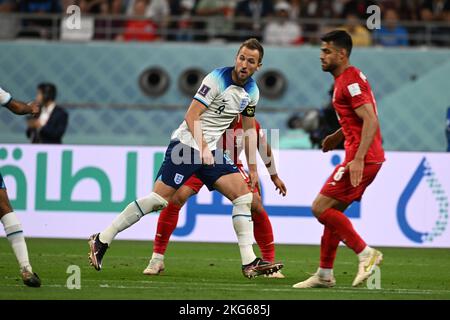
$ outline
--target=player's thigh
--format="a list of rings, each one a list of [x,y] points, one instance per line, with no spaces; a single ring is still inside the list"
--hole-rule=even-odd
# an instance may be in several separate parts
[[[214,184],[214,188],[226,197],[231,201],[235,200],[237,198],[246,194],[250,193],[247,185],[239,172],[222,175]]]
[[[197,193],[190,187],[186,185],[182,185],[172,196],[170,202],[175,205],[179,207],[181,207],[186,203],[189,198]]]
[[[6,189],[5,188],[1,188],[0,191],[0,217],[4,216],[4,215],[13,211],[12,207],[9,200]]]
[[[336,209],[340,211],[345,211],[345,210],[349,205],[349,204],[333,198],[319,193],[313,202],[312,207],[312,211],[315,217],[317,218],[326,210],[330,208],[332,208]]]

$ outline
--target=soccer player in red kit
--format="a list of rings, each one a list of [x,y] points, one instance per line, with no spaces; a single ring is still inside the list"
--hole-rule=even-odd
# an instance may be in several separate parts
[[[320,223],[324,225],[324,232],[321,240],[320,261],[320,266],[317,272],[305,281],[295,284],[293,288],[304,288],[333,287],[336,283],[333,273],[333,266],[339,242],[342,241],[359,256],[359,268],[352,285],[357,286],[363,283],[371,274],[375,266],[379,265],[382,260],[382,253],[368,246],[354,229],[350,221],[343,212],[352,202],[360,200],[366,188],[373,181],[380,169],[385,159],[378,119],[375,99],[368,81],[364,74],[356,67],[350,65],[349,58],[352,48],[352,40],[348,32],[337,30],[326,34],[321,38],[322,42],[320,59],[323,71],[330,72],[334,77],[335,81],[334,85],[333,106],[337,114],[341,128],[325,138],[322,144],[322,150],[326,152],[333,149],[345,138],[345,159],[343,163],[337,166],[314,201],[312,207],[313,213]]]
[[[172,198],[167,207],[162,210],[159,217],[157,227],[153,248],[153,254],[148,266],[143,272],[145,275],[156,275],[164,270],[164,255],[170,238],[177,225],[180,209],[190,197],[198,193],[204,184],[197,176],[193,175],[180,187]],[[252,218],[254,226],[254,237],[261,251],[262,257],[264,261],[274,262],[275,258],[275,251],[273,231],[268,215],[262,204],[259,187],[257,183],[252,191],[253,195],[253,200],[251,208]],[[239,156],[243,148],[243,133],[241,117],[239,114],[230,126],[231,130],[227,130],[222,137],[222,149],[229,154],[230,157],[237,166],[245,181],[249,183],[249,178],[240,161]],[[260,126],[259,122],[255,120],[255,127],[258,134],[258,147],[261,157],[268,157],[269,161],[264,161],[269,172],[272,180],[277,190],[285,197],[287,190],[283,182],[278,176],[273,158],[271,149]],[[268,276],[274,278],[284,278],[282,273],[279,271]]]

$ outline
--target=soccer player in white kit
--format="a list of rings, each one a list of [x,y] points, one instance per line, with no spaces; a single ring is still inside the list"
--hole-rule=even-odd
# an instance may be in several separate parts
[[[91,236],[89,240],[90,251],[89,260],[96,270],[101,270],[103,256],[116,235],[138,221],[146,214],[163,209],[176,191],[194,172],[205,184],[209,190],[217,190],[230,200],[233,205],[232,216],[233,224],[238,240],[242,263],[243,275],[250,278],[265,274],[271,274],[281,269],[283,264],[264,261],[256,256],[253,250],[253,223],[251,219],[252,194],[237,168],[229,157],[217,149],[217,144],[222,135],[238,114],[242,114],[242,123],[246,136],[245,149],[248,165],[251,190],[258,181],[256,162],[256,153],[257,137],[254,120],[255,109],[259,99],[259,91],[252,75],[261,68],[264,51],[260,43],[252,38],[242,43],[237,53],[234,67],[217,68],[205,77],[189,108],[181,125],[173,133],[152,193],[129,204],[104,231]]]
[[[29,261],[28,252],[21,224],[11,206],[6,189],[6,187],[1,174],[0,175],[0,220],[3,225],[5,232],[20,266],[20,271],[22,279],[25,285],[32,287],[40,287],[41,281],[36,273],[33,273],[31,265]],[[28,114],[37,115],[40,109],[36,103],[27,104],[12,98],[11,94],[0,87],[0,105],[7,108],[14,113],[20,115]]]

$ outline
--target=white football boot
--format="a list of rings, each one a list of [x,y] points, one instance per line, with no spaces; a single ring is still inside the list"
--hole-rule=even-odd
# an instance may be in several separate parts
[[[371,248],[367,248],[367,254],[362,253],[359,257],[359,261],[358,272],[352,284],[353,287],[359,286],[361,284],[366,280],[367,280],[372,273],[375,267],[381,264],[382,260],[383,260],[383,256],[381,252],[375,249]]]
[[[333,274],[332,273],[330,277],[323,277],[319,275],[319,271],[317,271],[317,272],[307,279],[294,285],[293,284],[293,288],[303,289],[310,288],[330,288],[335,286],[336,282],[335,278]]]
[[[149,263],[145,270],[144,269],[143,274],[148,275],[157,275],[164,271],[165,267],[164,262],[164,260],[156,258],[152,258]]]

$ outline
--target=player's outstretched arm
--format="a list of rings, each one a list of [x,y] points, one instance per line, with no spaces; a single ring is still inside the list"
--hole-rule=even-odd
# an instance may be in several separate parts
[[[271,146],[267,141],[265,134],[261,130],[261,134],[259,136],[259,146],[258,150],[261,158],[265,164],[266,167],[270,175],[271,179],[275,186],[277,191],[284,196],[287,194],[287,189],[283,181],[279,178],[276,167],[274,156],[272,151]]]
[[[20,115],[30,114],[36,116],[39,112],[39,105],[35,102],[31,102],[27,104],[23,102],[16,100],[13,99],[5,106],[14,113]]]
[[[331,150],[333,150],[344,140],[344,136],[342,132],[342,128],[340,128],[333,133],[325,137],[323,141],[322,142],[322,150],[323,152],[327,152]]]
[[[35,103],[26,104],[26,103],[16,100],[13,99],[10,93],[4,90],[0,87],[0,104],[5,107],[12,111],[13,113],[21,115],[26,114],[31,114],[36,115],[39,111],[39,106]]]
[[[201,157],[204,164],[210,165],[214,165],[214,158],[207,144],[204,139],[201,124],[200,118],[201,114],[207,110],[206,106],[205,106],[197,100],[193,100],[185,116],[185,120],[190,131],[200,150]]]

